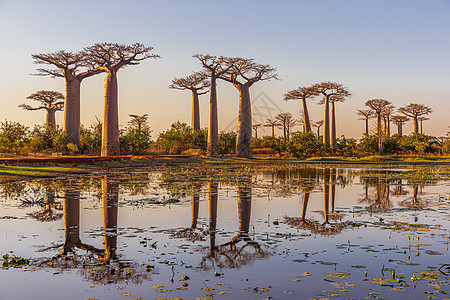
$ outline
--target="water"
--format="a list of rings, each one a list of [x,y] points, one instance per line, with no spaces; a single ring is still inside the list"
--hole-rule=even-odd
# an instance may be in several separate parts
[[[448,250],[450,193],[447,169],[401,168],[378,169],[289,166],[224,167],[210,166],[174,167],[166,166],[156,170],[138,170],[117,172],[107,175],[76,177],[3,185],[0,203],[0,255],[10,255],[0,272],[0,299],[142,299],[198,298],[260,299],[270,297],[275,299],[376,298],[394,299],[402,297],[424,299],[431,296],[440,299],[448,298],[449,262]],[[10,263],[12,254],[30,260],[27,266],[13,267]]]

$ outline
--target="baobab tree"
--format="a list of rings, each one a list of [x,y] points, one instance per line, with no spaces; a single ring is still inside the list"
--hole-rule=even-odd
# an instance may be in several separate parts
[[[390,136],[390,117],[393,112],[394,112],[395,106],[393,105],[388,105],[390,106],[386,106],[382,112],[382,117],[384,124],[384,133],[386,136]]]
[[[329,101],[331,104],[331,135],[330,139],[331,147],[334,150],[336,147],[336,122],[335,103],[338,102],[342,102],[346,100],[346,97],[345,97],[341,95],[332,95],[329,97]],[[324,104],[325,100],[323,98],[320,104]]]
[[[130,126],[136,128],[139,132],[144,131],[149,131],[150,129],[148,123],[148,114],[140,115],[133,114],[129,114],[129,117],[133,118],[127,123],[130,125]]]
[[[97,43],[84,49],[90,62],[96,66],[96,68],[106,73],[104,84],[103,128],[102,129],[102,143],[101,156],[119,155],[120,151],[119,142],[118,102],[118,94],[117,73],[122,68],[131,65],[137,65],[143,60],[151,58],[159,58],[158,55],[151,53],[152,47],[147,47],[140,43],[136,43],[131,45],[127,45],[115,43]]]
[[[414,120],[413,131],[414,133],[418,133],[419,131],[418,117],[429,114],[433,111],[432,110],[429,106],[424,105],[424,104],[411,103],[409,104],[399,108],[398,111],[399,112],[413,119]]]
[[[275,119],[266,118],[266,123],[262,126],[267,127],[271,127],[271,134],[272,138],[275,137],[275,134],[274,130],[276,126],[277,127],[279,126],[279,122]]]
[[[218,77],[232,84],[239,91],[239,104],[238,123],[237,134],[236,155],[237,157],[250,158],[252,157],[252,116],[251,111],[250,88],[256,82],[274,79],[278,78],[276,71],[277,70],[269,65],[264,65],[256,63],[251,59],[237,57],[226,60],[227,71]]]
[[[418,121],[420,122],[420,134],[423,134],[423,121],[430,120],[430,118],[424,117],[418,117]]]
[[[207,73],[209,73],[210,81],[210,99],[209,112],[208,133],[207,152],[207,156],[212,157],[218,157],[220,154],[219,142],[218,125],[217,98],[216,88],[216,84],[217,78],[227,72],[231,65],[229,64],[225,67],[225,63],[228,59],[228,58],[221,56],[218,57],[210,55],[205,55],[197,54],[193,56],[193,57],[198,59]]]
[[[382,152],[382,141],[383,143],[381,126],[382,114],[385,109],[391,105],[391,102],[387,100],[381,99],[372,99],[366,101],[365,105],[369,107],[369,108],[373,110],[377,120],[376,125],[376,133],[378,137],[378,152],[381,156]]]
[[[307,105],[306,101],[315,97],[318,95],[316,90],[315,90],[311,87],[299,87],[299,88],[289,91],[285,94],[284,95],[284,99],[285,101],[292,100],[302,100],[302,104],[303,120],[304,128],[306,132],[311,132],[311,125],[308,112]]]
[[[23,109],[31,111],[45,109],[46,111],[46,126],[47,130],[56,130],[56,125],[55,112],[63,110],[64,104],[64,96],[61,92],[45,90],[41,90],[35,93],[34,93],[26,98],[32,100],[39,102],[39,105],[34,107],[30,105],[26,104],[20,104],[19,107]]]
[[[199,100],[198,96],[205,94],[209,91],[201,91],[209,87],[210,83],[208,79],[208,74],[204,72],[197,72],[189,76],[182,78],[175,78],[172,83],[169,87],[171,89],[186,90],[190,90],[192,94],[192,101],[191,124],[191,128],[194,132],[200,130],[200,119],[199,104]]]
[[[102,70],[94,67],[88,60],[84,51],[78,52],[74,52],[61,50],[53,53],[41,53],[32,55],[35,64],[51,65],[57,69],[45,69],[41,68],[37,69],[38,73],[34,75],[58,77],[65,79],[65,90],[64,113],[63,129],[67,132],[70,142],[77,145],[80,145],[80,89],[82,80],[102,72]]]
[[[368,135],[369,133],[369,119],[373,117],[374,116],[374,112],[371,110],[366,110],[358,109],[357,112],[358,115],[362,117],[358,118],[365,121],[365,134]]]
[[[253,123],[252,128],[255,132],[255,137],[257,140],[258,136],[258,129],[261,125],[262,127],[262,124],[254,124]]]
[[[397,133],[401,138],[402,134],[402,129],[403,123],[404,123],[409,120],[409,118],[405,116],[399,115],[394,115],[390,117],[392,118],[391,119],[397,126]]]
[[[292,117],[292,115],[288,112],[284,113],[281,113],[275,116],[275,120],[277,120],[279,129],[280,128],[283,128],[283,132],[284,136],[285,139],[289,139],[290,131],[290,129],[296,125],[297,125],[297,121]]]
[[[324,121],[322,120],[314,122],[313,121],[312,126],[313,126],[317,128],[317,137],[319,140],[320,134],[320,127],[323,125]]]
[[[330,97],[336,96],[340,96],[344,98],[352,96],[348,89],[341,84],[334,82],[320,82],[322,83],[314,84],[311,88],[318,94],[322,94],[324,98],[322,102],[324,105],[324,131],[323,129],[324,143],[330,146],[330,114],[329,109]]]

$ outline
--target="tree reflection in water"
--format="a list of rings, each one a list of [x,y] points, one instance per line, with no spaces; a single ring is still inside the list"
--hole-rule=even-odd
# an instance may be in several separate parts
[[[424,200],[417,196],[420,194],[423,194],[423,191],[419,191],[419,187],[418,185],[414,185],[412,186],[413,194],[411,198],[409,198],[405,199],[399,202],[399,205],[405,207],[414,208],[418,208],[420,209],[425,208],[429,206],[429,202]]]
[[[269,256],[269,252],[265,250],[259,243],[251,239],[249,235],[251,212],[251,180],[245,181],[240,181],[237,187],[238,215],[239,217],[239,230],[237,235],[233,237],[230,241],[216,246],[217,205],[218,201],[218,183],[211,180],[208,181],[209,228],[210,246],[200,249],[206,254],[202,259],[201,265],[204,270],[217,267],[224,268],[238,268],[251,263],[255,260],[265,258]]]
[[[64,214],[53,211],[55,210],[63,210],[61,203],[55,200],[56,196],[55,190],[49,186],[45,187],[45,192],[43,201],[42,206],[42,210],[26,214],[32,218],[37,220],[41,222],[49,222],[56,221],[61,219]]]
[[[128,280],[134,283],[139,283],[148,278],[148,274],[135,271],[140,265],[127,261],[122,260],[116,255],[117,243],[117,229],[119,186],[118,182],[104,175],[101,179],[102,196],[103,242],[103,250],[82,242],[80,238],[80,193],[79,179],[73,179],[64,192],[64,219],[65,241],[63,245],[55,245],[42,249],[42,252],[62,247],[61,252],[55,255],[52,259],[42,261],[40,266],[47,266],[62,269],[78,269],[85,279],[91,281],[107,283],[115,283]],[[86,251],[81,253],[76,248]]]
[[[305,187],[303,191],[302,202],[302,213],[300,218],[285,216],[284,221],[289,225],[298,229],[308,230],[310,233],[317,234],[324,236],[329,236],[339,234],[344,229],[352,225],[350,222],[342,222],[343,215],[334,212],[336,192],[335,188],[336,180],[336,170],[333,168],[325,168],[322,173],[322,185],[323,207],[323,223],[313,219],[307,219],[306,214],[312,187]],[[331,204],[330,201],[330,193],[331,195]]]
[[[196,241],[205,241],[205,231],[197,226],[198,221],[199,209],[199,204],[201,185],[198,183],[193,183],[191,186],[191,200],[190,198],[191,204],[191,226],[187,228],[177,231],[173,236],[180,238],[184,238],[189,241],[195,242]]]
[[[361,180],[364,184],[365,190],[365,195],[363,199],[359,199],[359,203],[365,203],[369,204],[369,208],[372,212],[373,210],[386,209],[391,209],[393,206],[391,202],[390,195],[390,187],[389,182],[392,182],[397,179],[386,179],[379,176],[373,178],[361,178]]]

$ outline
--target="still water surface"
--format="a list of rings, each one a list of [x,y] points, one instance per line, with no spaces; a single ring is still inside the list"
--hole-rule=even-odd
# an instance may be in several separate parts
[[[448,251],[450,192],[447,169],[431,172],[418,168],[367,169],[295,166],[273,167],[219,167],[163,168],[159,170],[134,170],[105,175],[55,179],[5,185],[1,187],[0,210],[0,254],[31,259],[28,266],[14,268],[7,264],[0,270],[0,299],[173,299],[259,299],[271,297],[275,299],[370,299],[374,298],[447,299],[448,293],[450,255]]]

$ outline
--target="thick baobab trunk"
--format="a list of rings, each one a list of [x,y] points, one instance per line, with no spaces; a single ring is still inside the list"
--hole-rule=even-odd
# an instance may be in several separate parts
[[[413,131],[414,133],[418,133],[419,132],[418,123],[418,118],[416,117],[414,117],[414,124]]]
[[[191,128],[193,131],[197,131],[200,130],[200,120],[199,105],[199,101],[198,94],[197,90],[192,90],[192,104],[191,123]]]
[[[50,108],[51,109],[46,109],[46,129],[49,130],[56,130],[56,123],[55,114],[55,110]]]
[[[236,156],[246,158],[252,158],[252,123],[251,108],[250,95],[249,90],[250,86],[246,84],[239,86],[239,109],[238,120],[237,137]]]
[[[276,137],[275,136],[274,131],[275,126],[272,126],[272,138]]]
[[[381,134],[381,114],[379,113],[377,113],[377,123],[376,134],[380,136]]]
[[[210,102],[209,111],[209,118],[208,135],[207,152],[207,156],[212,157],[219,157],[220,153],[219,145],[218,128],[218,111],[217,104],[216,83],[216,79],[213,75],[211,78]]]
[[[400,121],[397,125],[397,132],[400,137],[402,136],[402,125],[403,125]]]
[[[369,125],[369,119],[367,116],[365,119],[365,134],[368,135],[369,133],[369,129],[368,131]]]
[[[329,108],[329,96],[325,96],[324,116],[324,127],[323,132],[324,142],[326,145],[330,145],[330,127]]]
[[[107,261],[112,258],[114,258],[117,246],[117,235],[118,213],[118,207],[119,187],[117,182],[111,180],[105,176],[101,179],[102,197],[102,205],[103,223],[103,227],[105,231],[103,237],[103,246],[105,254],[103,260]]]
[[[423,120],[420,120],[420,134],[423,134]]]
[[[331,147],[334,151],[336,148],[336,126],[335,109],[335,105],[334,100],[331,104],[331,141]]]
[[[64,106],[64,122],[63,129],[67,132],[68,136],[70,142],[79,146],[80,142],[80,91],[81,81],[74,77],[70,79],[66,78],[66,86]]]
[[[117,75],[116,71],[112,70],[105,76],[104,89],[103,126],[102,131],[102,143],[101,156],[112,156],[120,154],[119,139],[118,107],[118,92]]]
[[[306,132],[311,132],[311,126],[308,111],[307,106],[306,99],[302,99],[303,111],[303,120],[304,128]]]
[[[377,113],[377,127],[378,145],[378,154],[381,155],[382,155],[383,150],[382,139],[381,120],[381,113]]]
[[[390,116],[388,115],[386,119],[387,125],[387,136],[390,136]]]

